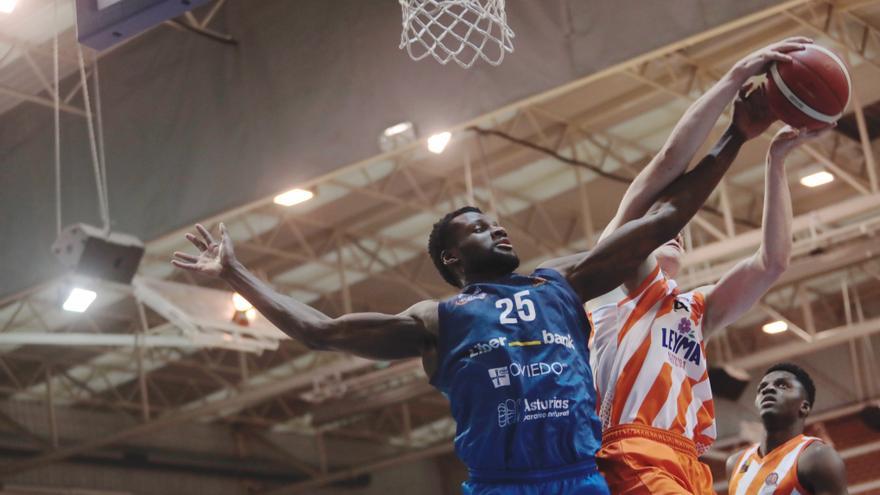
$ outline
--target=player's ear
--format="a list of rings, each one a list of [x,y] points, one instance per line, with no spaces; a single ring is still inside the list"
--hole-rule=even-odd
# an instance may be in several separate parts
[[[803,418],[807,417],[810,414],[812,407],[808,400],[804,399],[801,403],[799,410],[799,415]]]
[[[459,259],[456,253],[452,249],[449,249],[441,251],[441,259],[444,265],[448,266],[457,263]]]

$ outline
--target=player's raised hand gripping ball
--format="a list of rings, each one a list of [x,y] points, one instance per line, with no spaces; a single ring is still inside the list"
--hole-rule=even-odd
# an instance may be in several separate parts
[[[768,74],[767,98],[771,109],[779,119],[795,128],[819,129],[833,124],[841,117],[849,102],[851,91],[851,80],[845,65],[838,55],[826,48],[815,44],[806,44],[804,49],[788,53],[792,62],[776,62],[771,65]]]

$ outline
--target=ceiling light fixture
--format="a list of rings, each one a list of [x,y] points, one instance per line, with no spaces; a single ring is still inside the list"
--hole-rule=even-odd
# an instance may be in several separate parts
[[[278,195],[274,199],[274,203],[287,207],[295,205],[309,200],[314,197],[314,193],[308,190],[295,188]]]
[[[828,171],[822,170],[805,176],[800,179],[800,183],[805,186],[811,188],[820,186],[834,181],[835,176]]]
[[[82,313],[86,311],[91,304],[93,303],[97,296],[96,292],[89,290],[75,287],[71,291],[63,305],[63,310]]]
[[[788,326],[786,322],[781,320],[777,320],[763,325],[762,328],[763,332],[770,334],[775,334],[784,332],[788,330]]]
[[[8,14],[13,12],[17,3],[17,0],[0,0],[0,13]]]
[[[442,153],[448,144],[451,138],[451,132],[447,131],[432,135],[427,140],[427,147],[429,151],[433,153],[438,154]]]

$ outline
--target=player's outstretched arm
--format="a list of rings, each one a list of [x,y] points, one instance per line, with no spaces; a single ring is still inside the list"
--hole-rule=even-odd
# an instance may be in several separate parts
[[[807,447],[797,460],[797,474],[799,482],[814,495],[848,495],[844,461],[832,447],[820,442],[814,442]]]
[[[210,232],[201,225],[196,226],[199,236],[187,232],[186,237],[199,251],[198,256],[175,251],[172,262],[176,267],[223,279],[282,331],[312,349],[342,351],[373,359],[395,359],[425,355],[433,348],[437,331],[437,301],[423,301],[396,315],[376,313],[354,313],[332,318],[319,311],[292,298],[279,293],[248,270],[236,259],[232,242],[225,226],[220,224],[220,241],[214,239]]]
[[[675,236],[695,214],[728,169],[745,141],[745,136],[733,124],[725,132],[708,155],[704,157],[694,169],[679,178],[664,190],[651,210],[642,217],[626,223],[597,244],[594,249],[585,253],[549,261],[541,266],[555,269],[564,275],[584,302],[608,292],[630,278],[640,264],[658,247]]]
[[[785,125],[774,137],[766,156],[764,203],[762,226],[762,242],[756,253],[736,265],[715,285],[708,290],[706,296],[706,309],[703,324],[704,336],[724,327],[735,321],[759,300],[788,267],[792,243],[791,233],[792,211],[790,192],[785,169],[785,159],[794,148],[825,131],[800,131]]]
[[[627,189],[616,213],[603,232],[601,238],[605,238],[622,224],[642,216],[653,204],[662,190],[684,173],[701,144],[705,141],[725,107],[731,102],[749,78],[763,72],[771,62],[791,62],[791,56],[786,53],[804,49],[804,44],[813,43],[808,37],[792,37],[767,46],[750,54],[736,62],[724,76],[690,106],[676,125],[661,149],[637,176]]]

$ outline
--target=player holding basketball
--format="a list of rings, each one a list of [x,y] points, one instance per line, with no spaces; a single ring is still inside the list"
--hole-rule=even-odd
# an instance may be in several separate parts
[[[172,262],[175,266],[222,278],[284,332],[314,349],[341,351],[380,360],[421,357],[432,384],[447,396],[458,427],[455,443],[458,455],[469,468],[470,480],[462,486],[465,494],[605,494],[609,491],[594,462],[600,436],[585,332],[590,331],[583,303],[620,285],[656,248],[673,237],[696,212],[725,172],[748,136],[732,126],[695,168],[655,194],[657,203],[650,213],[622,225],[590,251],[548,261],[528,277],[514,273],[520,262],[504,228],[472,206],[456,210],[436,223],[429,239],[429,254],[444,279],[462,291],[445,301],[421,301],[399,314],[353,313],[333,318],[277,292],[246,269],[236,258],[232,242],[221,223],[221,236],[216,241],[202,225],[197,226],[200,235],[186,234],[199,251],[198,257],[177,251]],[[667,148],[655,161],[654,168],[664,170],[691,161],[697,145]],[[782,53],[771,51],[756,55],[752,71]],[[741,103],[738,112],[750,105]]]
[[[759,411],[766,435],[763,441],[728,458],[726,468],[729,481],[728,493],[732,495],[754,495],[763,494],[786,495],[794,494],[827,495],[844,495],[848,494],[844,463],[835,450],[815,437],[810,437],[803,434],[806,419],[811,412],[815,399],[815,386],[810,376],[798,366],[788,363],[781,363],[773,366],[766,371],[758,387],[755,404]]]
[[[754,255],[735,266],[716,284],[681,294],[674,280],[683,253],[680,236],[655,251],[627,279],[620,289],[592,302],[591,316],[595,331],[592,359],[603,430],[603,445],[596,459],[613,493],[713,493],[711,471],[696,458],[710,446],[715,437],[714,411],[702,341],[714,331],[733,322],[759,300],[787,267],[791,248],[791,203],[783,160],[793,148],[822,131],[798,131],[785,126],[774,138],[767,155],[762,245]],[[719,102],[727,100],[736,90],[736,73],[753,59],[753,54],[739,62],[716,86],[693,105],[690,112],[702,112],[702,132],[707,132],[721,112]],[[775,119],[766,108],[763,87],[755,86],[749,111],[734,115],[733,125],[749,138],[761,134]],[[628,190],[615,218],[602,235],[612,235],[617,225],[646,206],[643,183],[637,178]],[[795,37],[764,49],[777,52],[797,49],[810,40]],[[686,163],[679,163],[680,168],[666,171],[673,175],[684,170]]]

